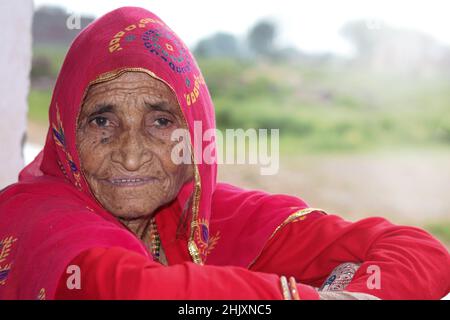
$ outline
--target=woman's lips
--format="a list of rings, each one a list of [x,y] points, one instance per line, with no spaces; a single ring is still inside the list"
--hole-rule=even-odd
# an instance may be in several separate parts
[[[158,179],[154,177],[115,177],[113,178],[102,180],[108,183],[117,187],[133,187],[140,186],[152,183],[155,183]]]

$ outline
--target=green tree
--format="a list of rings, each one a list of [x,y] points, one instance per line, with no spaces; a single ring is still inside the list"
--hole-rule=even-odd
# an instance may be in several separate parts
[[[254,25],[250,30],[247,37],[248,43],[251,50],[256,54],[262,56],[268,57],[276,52],[275,46],[275,42],[278,31],[275,23],[271,21],[267,20],[261,20]]]
[[[241,55],[241,50],[238,41],[234,35],[227,33],[219,32],[205,39],[200,40],[196,46],[194,50],[194,55],[201,57],[237,57]]]

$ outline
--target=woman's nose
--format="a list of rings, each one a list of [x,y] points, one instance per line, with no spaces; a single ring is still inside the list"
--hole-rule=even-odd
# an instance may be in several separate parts
[[[135,131],[123,133],[118,146],[118,150],[115,150],[112,154],[112,161],[116,162],[121,164],[123,168],[129,171],[136,171],[140,169],[143,165],[152,160],[153,154],[145,144],[144,139],[141,134]]]

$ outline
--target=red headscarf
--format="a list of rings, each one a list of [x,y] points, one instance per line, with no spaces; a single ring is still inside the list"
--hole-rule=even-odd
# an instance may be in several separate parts
[[[120,246],[149,257],[143,243],[99,204],[93,196],[81,170],[75,139],[77,119],[84,96],[90,85],[115,78],[128,71],[143,72],[166,83],[175,93],[188,126],[194,151],[214,147],[211,141],[196,140],[193,133],[194,121],[200,121],[203,131],[215,128],[214,108],[206,84],[194,58],[186,46],[160,18],[145,9],[134,7],[123,7],[106,14],[85,28],[74,41],[66,57],[55,86],[49,112],[50,125],[45,146],[39,156],[20,173],[19,182],[4,189],[0,195],[0,270],[0,299],[15,298],[53,298],[58,280],[68,263],[82,251],[94,247]],[[158,211],[155,219],[169,264],[191,261],[200,264],[233,265],[247,267],[255,260],[270,237],[285,222],[309,211],[301,199],[282,195],[270,195],[257,191],[247,191],[225,184],[216,184],[217,165],[196,160],[194,181],[183,186],[175,201]],[[190,208],[188,229],[185,237],[175,237],[182,209],[192,194],[193,198]]]

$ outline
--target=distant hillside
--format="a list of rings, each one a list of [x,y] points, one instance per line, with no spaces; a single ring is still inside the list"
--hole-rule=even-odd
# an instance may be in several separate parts
[[[95,19],[92,17],[81,16],[80,21],[81,30],[75,29],[72,30],[67,27],[67,19],[69,18],[70,14],[60,7],[44,6],[37,9],[34,14],[32,34],[33,36],[33,45],[61,45],[66,46],[70,44],[71,42],[82,29]]]

